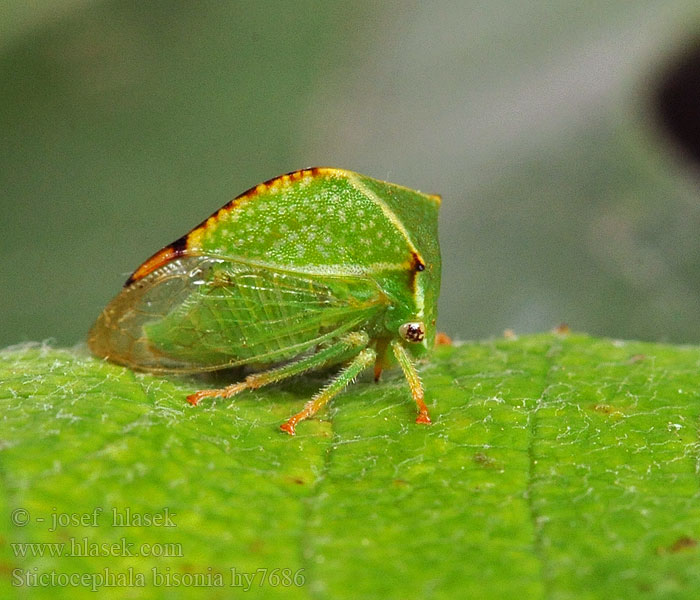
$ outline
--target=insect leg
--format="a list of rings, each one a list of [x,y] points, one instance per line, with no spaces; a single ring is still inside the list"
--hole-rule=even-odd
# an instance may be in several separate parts
[[[375,382],[378,382],[386,363],[386,352],[388,348],[388,340],[384,339],[379,339],[376,346],[377,356],[374,368],[374,378]]]
[[[324,363],[342,356],[352,351],[358,352],[367,346],[370,337],[364,332],[351,332],[341,338],[335,343],[315,353],[277,368],[262,372],[251,374],[242,381],[220,389],[202,390],[188,396],[187,401],[191,404],[196,406],[201,399],[207,397],[217,397],[228,398],[246,389],[254,389],[289,378],[307,371],[321,367]]]
[[[324,388],[315,395],[304,407],[302,411],[292,417],[285,423],[280,428],[291,435],[295,435],[295,428],[298,422],[313,415],[331,399],[342,391],[356,376],[373,363],[376,358],[376,352],[370,348],[365,348]]]
[[[418,415],[416,419],[416,423],[427,424],[431,423],[427,407],[424,401],[424,393],[422,383],[414,364],[403,345],[397,340],[393,340],[391,344],[394,354],[409,384],[413,398],[417,405],[418,409]]]

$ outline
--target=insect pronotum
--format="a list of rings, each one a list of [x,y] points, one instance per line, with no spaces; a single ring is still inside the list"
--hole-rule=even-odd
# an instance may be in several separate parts
[[[312,167],[268,180],[237,197],[191,231],[149,258],[129,277],[120,293],[108,304],[90,331],[89,346],[94,354],[141,371],[192,373],[245,365],[256,371],[226,388],[202,390],[187,397],[193,406],[205,397],[230,397],[246,389],[254,389],[320,368],[337,367],[337,375],[280,428],[293,435],[298,422],[313,415],[363,371],[373,365],[376,381],[384,368],[396,361],[403,371],[418,409],[417,423],[430,423],[422,385],[413,360],[424,356],[434,343],[436,311],[441,269],[437,224],[440,198],[341,169]]]

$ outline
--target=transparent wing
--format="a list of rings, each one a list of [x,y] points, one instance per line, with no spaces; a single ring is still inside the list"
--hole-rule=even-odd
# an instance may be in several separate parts
[[[145,277],[126,287],[105,309],[89,334],[89,344],[94,353],[134,368],[155,371],[194,371],[211,370],[243,364],[279,362],[296,356],[361,324],[371,324],[380,314],[387,301],[376,284],[367,277],[327,277],[296,274],[235,260],[206,256],[188,256],[172,260]]]

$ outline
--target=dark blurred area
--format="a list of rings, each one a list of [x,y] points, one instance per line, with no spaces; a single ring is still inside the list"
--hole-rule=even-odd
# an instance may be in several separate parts
[[[0,241],[0,346],[30,340],[52,339],[61,346],[81,341],[100,310],[141,262],[248,187],[278,174],[311,165],[339,166],[443,196],[441,227],[443,278],[439,327],[459,339],[491,337],[510,327],[519,333],[550,329],[561,322],[599,336],[700,343],[700,74],[700,6],[684,1],[618,3],[515,1],[445,3],[359,2],[145,2],[70,0],[43,5],[7,0],[0,7],[0,205],[3,226]]]
[[[696,169],[700,162],[700,30],[696,39],[679,53],[660,75],[657,94],[655,100],[660,124],[672,138],[671,142],[677,144],[680,151],[685,154],[687,159],[693,162]]]

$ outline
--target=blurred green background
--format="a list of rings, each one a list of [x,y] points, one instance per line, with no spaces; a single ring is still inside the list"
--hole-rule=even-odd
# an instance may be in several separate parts
[[[489,337],[511,327],[520,333],[548,329],[561,322],[596,335],[700,343],[700,212],[698,170],[658,119],[659,91],[668,72],[700,36],[700,7],[696,1],[506,1],[446,3],[389,2],[57,1],[44,3],[4,0],[0,6],[0,311],[0,345],[50,338],[63,345],[81,340],[105,303],[117,292],[128,274],[153,252],[172,241],[244,189],[280,173],[311,165],[339,166],[443,196],[441,220],[444,272],[440,311],[440,328],[460,338]]]

